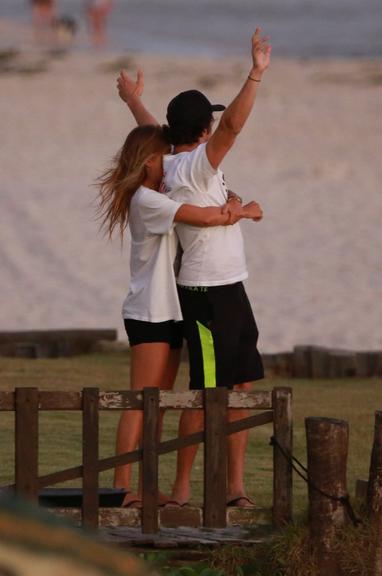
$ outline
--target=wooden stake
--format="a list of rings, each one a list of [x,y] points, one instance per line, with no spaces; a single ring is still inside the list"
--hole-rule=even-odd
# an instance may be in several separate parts
[[[335,497],[347,496],[346,474],[348,447],[348,424],[344,421],[326,418],[306,418],[305,422],[307,438],[309,493],[309,521],[311,542],[317,558],[319,576],[338,576],[339,568],[332,547],[336,529],[345,523],[345,510],[343,504],[328,498],[313,488],[316,487],[326,493]]]
[[[38,502],[38,388],[16,388],[15,393],[15,409],[16,413],[15,432],[15,475],[16,493],[21,496],[35,502]]]
[[[98,528],[99,490],[98,462],[99,454],[99,414],[98,410],[99,392],[98,388],[85,388],[83,391],[83,489],[82,514],[82,523],[84,527],[95,529]]]
[[[228,392],[226,388],[205,389],[205,435],[204,458],[204,526],[211,528],[222,528],[226,527],[226,503],[227,483],[226,479],[227,469],[227,453],[226,446],[227,440],[226,436],[227,418]]]
[[[375,529],[376,543],[374,563],[374,576],[382,576],[382,411],[375,412],[375,421],[374,438],[371,458],[369,479],[368,488],[368,510],[370,519]]]
[[[142,532],[146,534],[158,532],[158,444],[159,410],[159,388],[145,388],[143,392],[144,405],[143,420],[143,446],[142,469]]]
[[[292,492],[293,488],[292,479],[292,464],[285,457],[275,445],[273,451],[274,471],[273,494],[273,524],[275,528],[280,528],[292,520]],[[276,440],[288,454],[292,454],[293,448],[292,404],[292,389],[284,387],[273,388],[272,396],[274,428],[273,435]]]

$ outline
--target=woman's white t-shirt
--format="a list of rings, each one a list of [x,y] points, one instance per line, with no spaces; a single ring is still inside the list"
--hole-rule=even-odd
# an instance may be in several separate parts
[[[174,201],[164,194],[148,189],[142,185],[132,197],[129,213],[129,226],[131,234],[130,277],[129,292],[123,304],[122,313],[124,318],[153,322],[161,322],[171,320],[177,321],[182,320],[181,310],[178,298],[173,265],[177,248],[177,238],[174,231],[174,217],[182,202]]]

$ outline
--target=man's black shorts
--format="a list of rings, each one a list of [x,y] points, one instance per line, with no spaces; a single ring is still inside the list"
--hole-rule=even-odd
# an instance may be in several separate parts
[[[190,360],[190,389],[201,389],[220,386],[232,389],[234,385],[260,379],[264,377],[262,361],[257,349],[258,331],[254,316],[243,285],[240,281],[234,284],[210,287],[194,287],[178,286],[178,289],[184,322],[184,336],[187,340]]]
[[[162,342],[169,343],[171,349],[175,349],[182,348],[183,340],[183,322],[168,321],[156,323],[131,319],[124,319],[124,323],[131,348],[132,347],[139,344],[146,343],[151,343]]]

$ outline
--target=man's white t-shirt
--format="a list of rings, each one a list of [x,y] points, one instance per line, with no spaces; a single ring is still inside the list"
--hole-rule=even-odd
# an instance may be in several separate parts
[[[177,280],[178,284],[188,286],[213,286],[230,284],[244,280],[248,277],[243,240],[239,224],[204,228],[178,223],[175,228],[183,250],[181,266]],[[164,180],[166,191],[170,197],[178,202],[192,204],[199,206],[223,206],[227,200],[227,192],[222,171],[213,169],[208,159],[206,152],[206,144],[201,144],[193,151],[164,156]]]
[[[178,298],[173,265],[177,248],[177,240],[174,230],[174,217],[182,203],[173,200],[163,194],[141,186],[132,197],[129,213],[129,226],[131,234],[130,279],[129,292],[123,304],[122,314],[124,318],[153,322],[161,322],[171,320],[177,321],[182,320],[181,310]]]

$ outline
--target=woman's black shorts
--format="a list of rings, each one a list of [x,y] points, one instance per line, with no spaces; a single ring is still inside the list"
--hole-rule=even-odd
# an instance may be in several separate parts
[[[156,323],[131,319],[124,319],[124,323],[131,348],[132,347],[139,344],[146,343],[151,343],[162,342],[169,343],[171,349],[175,349],[182,348],[183,340],[183,322],[168,321]]]

